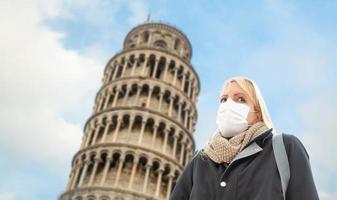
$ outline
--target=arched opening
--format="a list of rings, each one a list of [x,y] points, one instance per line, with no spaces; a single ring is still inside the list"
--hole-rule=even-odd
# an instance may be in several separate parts
[[[158,41],[154,42],[154,47],[157,48],[161,48],[166,49],[167,47],[167,45],[165,41],[161,40],[156,40]]]
[[[149,32],[147,31],[146,30],[143,34],[143,39],[144,43],[147,43],[149,39]]]
[[[176,39],[174,45],[174,49],[177,50],[180,44],[180,40],[178,39]]]

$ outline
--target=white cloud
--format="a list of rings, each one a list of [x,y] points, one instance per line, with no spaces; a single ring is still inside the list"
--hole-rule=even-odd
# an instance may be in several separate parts
[[[303,136],[308,144],[312,149],[311,153],[314,159],[323,160],[326,165],[326,168],[332,171],[337,169],[337,147],[334,142],[337,141],[337,125],[335,119],[337,112],[337,107],[329,106],[332,104],[327,104],[328,100],[325,98],[332,95],[330,94],[319,93],[319,97],[314,98],[308,102],[304,103],[300,108],[300,114],[306,125]]]
[[[0,21],[2,25],[0,48],[1,71],[0,76],[0,145],[2,150],[8,153],[25,159],[37,161],[52,169],[60,169],[62,173],[66,173],[64,167],[70,165],[71,158],[78,149],[81,141],[82,125],[72,122],[64,113],[72,113],[71,117],[81,116],[81,113],[75,114],[73,112],[83,111],[89,115],[90,111],[82,110],[88,105],[93,106],[95,93],[97,92],[106,60],[100,61],[101,55],[105,52],[97,52],[106,44],[100,43],[94,44],[85,51],[85,55],[80,55],[77,51],[64,48],[60,40],[67,35],[59,31],[54,31],[43,24],[45,20],[61,18],[71,20],[75,19],[80,12],[85,22],[97,26],[108,23],[111,27],[101,33],[106,37],[107,32],[112,33],[109,37],[120,35],[120,29],[124,26],[134,25],[142,21],[147,12],[145,1],[123,1],[115,0],[112,6],[105,1],[76,1],[52,0],[47,2],[42,0],[26,1],[8,1],[0,2]],[[120,24],[116,17],[124,5],[130,12],[127,18],[129,24]],[[82,12],[84,8],[86,12]]]
[[[14,194],[12,193],[3,193],[1,194],[0,195],[0,200],[15,200],[16,199]]]
[[[74,51],[65,49],[60,43],[63,33],[52,31],[43,26],[43,20],[47,17],[56,17],[58,12],[58,1],[53,1],[48,4],[41,5],[41,1],[7,1],[2,3],[0,18],[2,26],[0,46],[1,71],[0,76],[0,122],[0,146],[4,151],[22,158],[39,161],[52,169],[64,170],[64,166],[68,165],[72,155],[78,149],[82,132],[81,126],[68,121],[62,114],[83,105],[88,101],[93,102],[94,93],[98,86],[103,66],[99,61],[83,57]]]
[[[323,92],[319,92],[318,96],[307,102],[302,105],[299,110],[304,124],[305,124],[304,130],[301,134],[301,138],[303,138],[303,142],[310,156],[310,161],[312,166],[314,178],[320,191],[321,199],[325,200],[336,199],[337,197],[337,193],[336,189],[337,185],[335,178],[337,174],[336,170],[337,168],[337,148],[335,142],[337,139],[337,125],[335,121],[335,118],[337,114],[337,107],[331,105],[327,99],[328,96],[336,100],[336,95],[326,94]]]
[[[336,200],[337,194],[337,192],[330,193],[328,192],[323,191],[319,191],[319,194],[320,200]]]

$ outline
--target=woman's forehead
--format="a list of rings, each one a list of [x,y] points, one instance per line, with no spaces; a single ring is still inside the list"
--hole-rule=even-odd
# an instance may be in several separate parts
[[[221,93],[223,96],[223,94],[232,93],[245,93],[243,94],[247,93],[242,89],[238,83],[234,82],[229,82],[231,83],[226,84]]]

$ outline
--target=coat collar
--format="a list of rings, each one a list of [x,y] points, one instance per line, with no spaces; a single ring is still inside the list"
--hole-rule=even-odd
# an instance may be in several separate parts
[[[266,130],[261,134],[247,144],[245,148],[246,148],[250,145],[255,142],[260,146],[263,146],[266,141],[267,140],[271,138],[272,136],[272,132],[273,128],[270,128]]]
[[[261,134],[249,143],[246,146],[242,151],[240,151],[232,161],[233,162],[240,159],[244,158],[259,152],[263,150],[263,148],[262,147],[266,140],[272,136],[272,134],[271,132],[273,128],[270,128],[263,133]]]
[[[265,146],[263,144],[270,138],[272,137],[272,128],[270,128],[250,142],[251,143],[248,143],[244,149],[238,153],[229,165],[225,165],[226,167],[226,169],[224,173],[221,178],[221,180],[223,180],[225,176],[226,177],[233,167],[233,163],[236,163],[236,161],[250,156],[262,151],[264,149],[261,147]]]

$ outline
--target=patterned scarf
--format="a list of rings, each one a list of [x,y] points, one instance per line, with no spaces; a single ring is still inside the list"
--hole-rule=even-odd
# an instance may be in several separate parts
[[[228,164],[232,161],[237,154],[251,141],[264,132],[269,129],[263,121],[259,121],[254,124],[246,130],[241,133],[228,139],[224,137],[217,131],[210,137],[208,142],[204,148],[204,152],[215,162],[220,164],[224,162]]]

